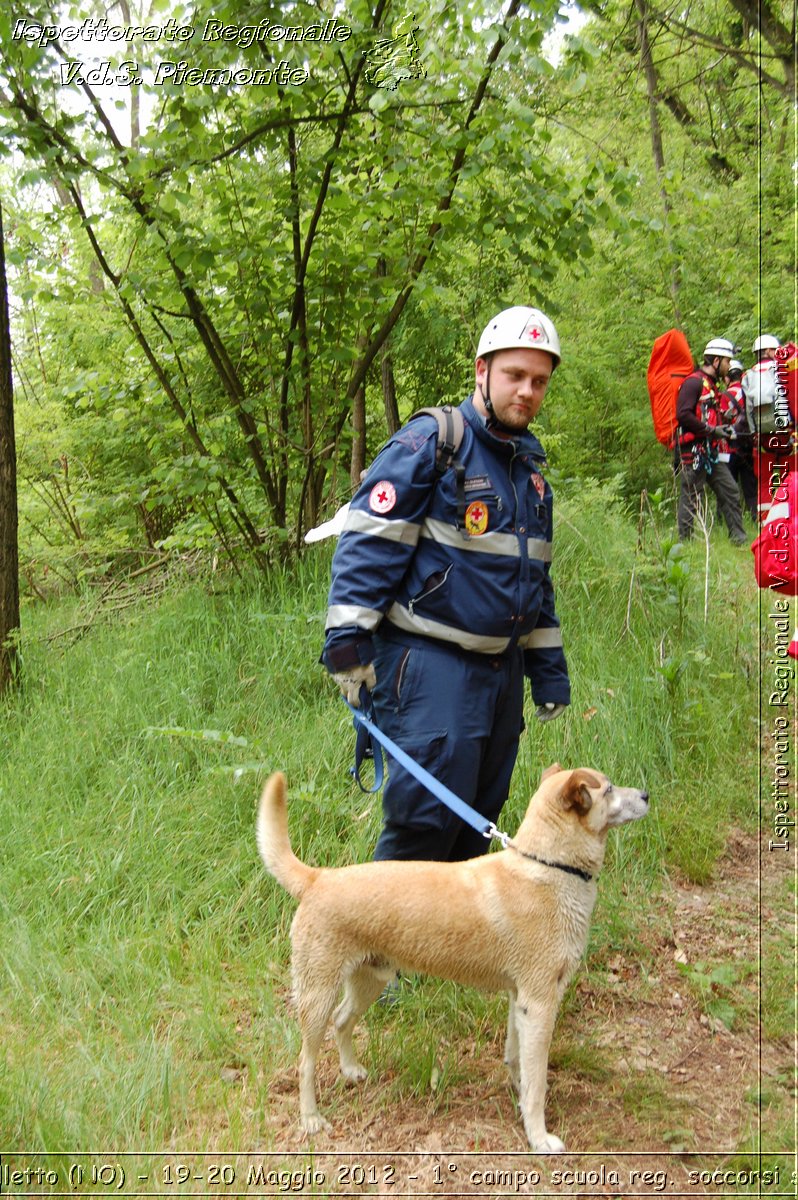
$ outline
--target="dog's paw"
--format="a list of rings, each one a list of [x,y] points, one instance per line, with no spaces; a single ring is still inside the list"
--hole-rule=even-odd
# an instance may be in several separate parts
[[[318,1112],[306,1115],[301,1118],[301,1124],[302,1132],[307,1136],[311,1137],[317,1134],[331,1131],[332,1127],[329,1121]]]
[[[341,1074],[344,1080],[350,1083],[359,1083],[364,1081],[367,1077],[368,1073],[366,1068],[358,1062],[354,1062],[345,1066],[341,1065]]]
[[[547,1133],[542,1138],[530,1143],[532,1152],[539,1154],[560,1154],[565,1153],[566,1148],[563,1142],[553,1134]]]

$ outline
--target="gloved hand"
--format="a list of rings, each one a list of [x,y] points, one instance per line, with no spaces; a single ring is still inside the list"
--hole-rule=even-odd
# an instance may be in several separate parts
[[[556,718],[563,713],[567,705],[550,702],[537,706],[536,715],[539,720],[544,722],[552,720]]]
[[[354,707],[360,707],[359,695],[361,686],[365,684],[370,693],[376,685],[376,675],[373,662],[366,665],[357,665],[345,671],[333,673],[332,677],[338,685],[342,695],[346,698],[347,702]]]

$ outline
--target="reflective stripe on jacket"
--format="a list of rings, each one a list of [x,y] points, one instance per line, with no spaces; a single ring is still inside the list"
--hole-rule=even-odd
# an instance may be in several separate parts
[[[464,468],[465,519],[459,528],[457,478],[453,468],[438,476],[434,465],[438,430],[434,417],[418,417],[395,435],[379,453],[353,500],[334,556],[323,661],[332,671],[373,658],[371,636],[386,620],[391,638],[424,636],[456,646],[465,651],[497,656],[521,649],[536,703],[569,701],[570,689],[549,571],[552,554],[552,491],[541,473],[546,461],[539,441],[528,431],[509,441],[490,434],[469,398],[461,406],[466,430],[456,459]]]

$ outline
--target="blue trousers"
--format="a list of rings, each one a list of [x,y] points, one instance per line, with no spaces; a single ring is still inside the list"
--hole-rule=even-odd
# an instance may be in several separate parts
[[[405,643],[378,636],[375,662],[377,685],[373,693],[375,719],[379,727],[411,757],[488,820],[496,822],[508,794],[523,723],[523,656],[520,650],[503,659],[462,652],[430,640],[410,637]],[[388,780],[383,793],[383,826],[374,854],[374,860],[401,859],[457,861],[475,857],[487,851],[490,842],[429,793],[411,774],[388,756]]]

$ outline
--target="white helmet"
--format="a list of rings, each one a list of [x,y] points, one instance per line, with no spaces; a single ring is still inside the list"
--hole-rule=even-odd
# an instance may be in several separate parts
[[[718,357],[722,358],[724,357],[731,358],[735,352],[735,346],[729,340],[722,338],[713,338],[707,345],[704,352],[704,359]]]
[[[524,306],[515,306],[498,313],[484,329],[480,337],[476,357],[481,358],[495,351],[506,349],[525,348],[539,349],[549,353],[554,360],[555,367],[560,363],[561,355],[558,334],[551,320],[540,309]]]
[[[756,338],[753,345],[753,352],[757,353],[761,351],[772,349],[778,349],[781,344],[778,338],[773,335],[767,334],[763,334]]]
[[[735,371],[744,372],[745,370],[744,366],[742,362],[736,359],[731,359],[730,364],[730,370]]]

